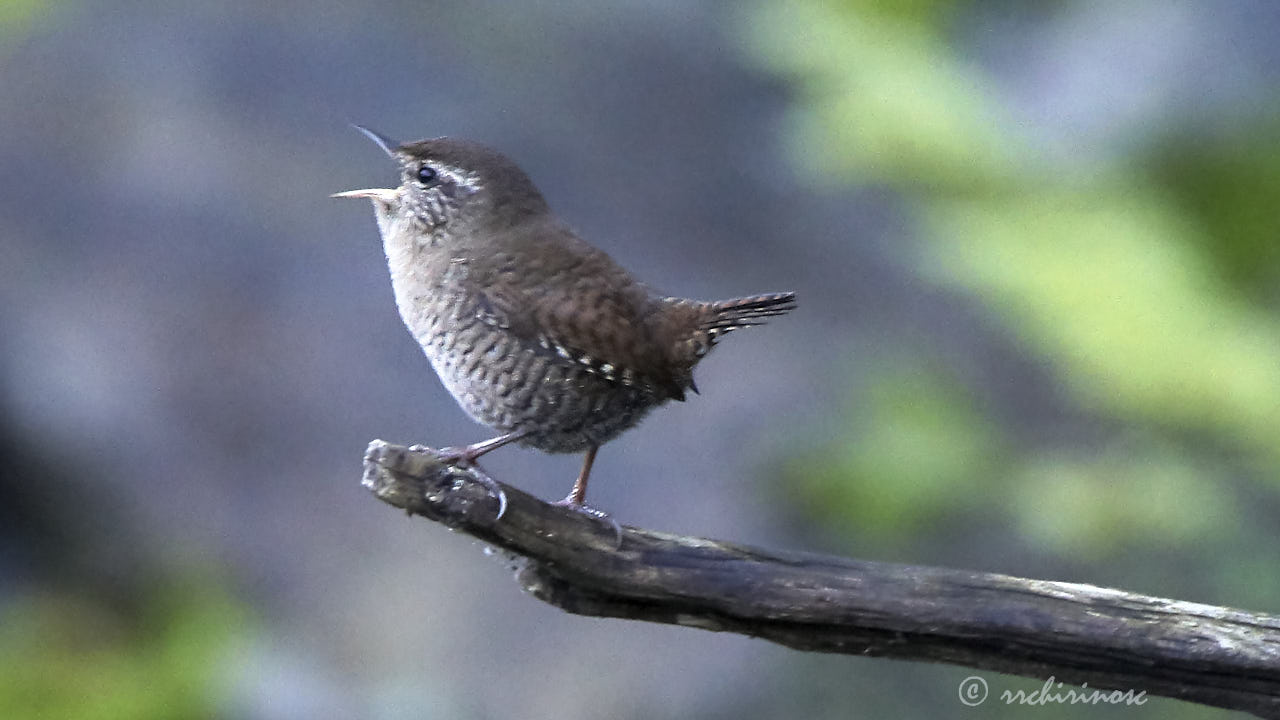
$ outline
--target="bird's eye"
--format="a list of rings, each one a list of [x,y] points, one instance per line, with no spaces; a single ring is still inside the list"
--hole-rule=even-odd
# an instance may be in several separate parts
[[[424,185],[432,183],[437,177],[437,172],[429,166],[423,165],[417,169],[417,180]]]

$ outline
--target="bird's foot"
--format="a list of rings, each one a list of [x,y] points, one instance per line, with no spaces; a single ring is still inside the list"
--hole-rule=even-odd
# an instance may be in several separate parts
[[[515,431],[487,440],[469,445],[458,447],[448,447],[437,450],[428,450],[446,464],[468,466],[475,466],[479,457],[505,445],[519,440],[526,435],[526,431]]]
[[[499,506],[498,511],[494,519],[495,522],[501,519],[506,511],[508,503],[506,494],[500,483],[488,476],[478,464],[475,459],[484,451],[476,452],[476,446],[450,447],[438,449],[420,445],[414,445],[409,448],[411,451],[424,452],[434,456],[445,465],[454,465],[468,469],[473,477],[492,495],[498,500]]]
[[[621,526],[609,513],[576,501],[571,496],[551,504],[563,507],[607,523],[612,527],[615,535],[615,549],[621,548],[623,536]]]

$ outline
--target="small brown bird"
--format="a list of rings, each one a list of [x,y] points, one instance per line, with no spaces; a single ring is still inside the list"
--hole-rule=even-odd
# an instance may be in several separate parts
[[[723,335],[795,308],[795,294],[787,292],[712,302],[661,296],[634,278],[606,254],[582,240],[553,214],[541,194],[523,171],[501,153],[471,141],[442,138],[399,144],[375,132],[356,126],[398,163],[402,181],[396,189],[361,189],[333,195],[372,199],[401,317],[451,394],[472,418],[503,433],[492,440],[445,451],[450,461],[473,463],[482,454],[514,441],[552,453],[585,452],[584,464],[564,504],[603,517],[583,504],[592,464],[599,446],[636,424],[654,407],[697,391],[691,371]]]

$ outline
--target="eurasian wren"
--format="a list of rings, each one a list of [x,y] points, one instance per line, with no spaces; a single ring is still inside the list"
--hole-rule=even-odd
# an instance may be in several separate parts
[[[400,165],[401,183],[396,189],[363,189],[334,195],[372,199],[400,315],[450,393],[472,418],[503,433],[495,439],[451,451],[451,459],[471,462],[488,451],[514,441],[553,453],[585,452],[584,465],[564,504],[598,514],[583,506],[589,473],[598,447],[639,422],[652,408],[696,390],[692,370],[723,335],[795,308],[795,294],[788,292],[709,302],[662,296],[638,281],[602,251],[585,242],[556,217],[527,175],[503,154],[471,141],[442,138],[399,144],[365,128],[357,127]]]

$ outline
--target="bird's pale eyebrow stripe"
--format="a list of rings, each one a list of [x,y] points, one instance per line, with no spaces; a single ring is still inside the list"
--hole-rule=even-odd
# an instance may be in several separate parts
[[[414,158],[402,161],[406,170],[414,171],[419,166],[424,164],[435,170],[441,179],[457,185],[478,189],[482,186],[481,179],[479,173],[429,159]]]
[[[474,188],[478,188],[481,186],[479,174],[472,171],[458,168],[444,164],[436,163],[431,166],[448,181],[455,184]]]

